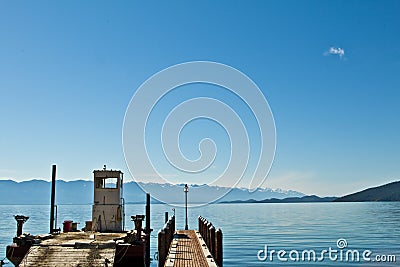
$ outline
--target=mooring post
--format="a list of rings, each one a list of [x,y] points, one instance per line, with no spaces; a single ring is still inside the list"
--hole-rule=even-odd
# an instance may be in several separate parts
[[[207,245],[207,233],[206,229],[207,225],[207,221],[208,220],[204,219],[203,226],[202,225],[203,232],[203,236],[204,242],[206,242]]]
[[[174,236],[174,231],[175,233],[174,228],[173,222],[171,219],[170,224],[170,243],[172,243]]]
[[[173,236],[175,233],[175,216],[172,216],[171,221],[172,219],[172,223],[173,231],[172,229]]]
[[[171,242],[171,230],[170,225],[168,222],[165,227],[166,241],[166,247],[170,248],[169,247]]]
[[[199,216],[198,217],[198,229],[201,235],[201,218],[203,217]]]
[[[142,230],[142,222],[145,218],[145,215],[134,215],[136,216],[131,216],[132,221],[134,222],[135,228],[135,233],[134,240],[136,241],[140,241],[142,240],[141,236]]]
[[[214,258],[218,266],[221,267],[223,266],[223,236],[222,232],[220,228],[218,228],[215,233],[216,237],[215,251],[215,255]]]
[[[165,212],[165,219],[164,220],[166,224],[168,221],[168,212]]]
[[[50,232],[48,233],[52,234],[54,230],[54,214],[55,198],[55,194],[56,176],[56,165],[52,165],[52,176],[51,193],[51,198],[50,223]]]
[[[160,267],[164,267],[165,262],[167,254],[166,239],[166,235],[164,230],[163,229],[158,232],[158,266]]]
[[[204,218],[203,217],[202,224],[202,236],[205,241],[206,239],[206,233],[205,229],[206,229],[207,220]]]
[[[210,249],[211,240],[210,229],[212,225],[211,222],[208,222],[206,226],[206,233],[207,231],[206,237],[207,235],[207,240],[206,244],[209,249]]]
[[[207,221],[204,217],[202,225],[203,237],[204,240],[207,240],[207,233],[206,229]]]
[[[150,212],[150,195],[151,194],[147,193],[146,198],[146,239],[146,245],[145,249],[146,255],[145,262],[147,267],[151,266],[150,265],[150,238],[151,232],[150,221],[151,217]]]
[[[215,236],[215,227],[213,226],[211,226],[209,230],[210,232],[210,245],[209,249],[211,253],[211,254],[215,259],[215,245],[216,241]]]
[[[21,215],[15,215],[14,217],[17,222],[17,237],[21,235],[22,235],[23,231],[23,225],[29,218],[29,217]]]
[[[206,240],[206,228],[207,220],[204,218],[203,217],[202,224],[202,235],[204,240]]]

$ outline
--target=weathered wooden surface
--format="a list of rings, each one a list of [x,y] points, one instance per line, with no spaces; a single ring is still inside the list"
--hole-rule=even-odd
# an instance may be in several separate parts
[[[192,230],[178,230],[175,235],[170,247],[168,255],[165,263],[165,267],[207,267],[205,266],[215,267],[217,266],[212,256],[200,235],[198,231]]]
[[[88,266],[86,267],[95,266],[107,266],[105,263],[108,262],[109,266],[113,266],[115,249],[98,249],[94,248],[86,249],[77,249],[72,247],[50,246],[46,247],[40,246],[32,246],[29,252],[22,261],[19,266],[25,267],[26,266],[40,266],[47,267],[54,266],[52,267],[61,266],[75,266],[73,267],[82,266]]]
[[[40,244],[32,246],[22,261],[19,266],[25,267],[32,266],[68,266],[81,267],[85,266],[89,267],[100,266],[113,266],[116,244],[115,240],[121,238],[127,234],[121,233],[99,233],[71,232],[61,234],[53,238],[42,241]]]

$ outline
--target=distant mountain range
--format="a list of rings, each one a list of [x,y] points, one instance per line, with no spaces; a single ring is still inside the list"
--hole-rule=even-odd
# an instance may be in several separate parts
[[[371,188],[355,193],[344,196],[336,199],[335,202],[354,202],[377,201],[400,201],[400,181],[396,181],[398,182],[394,182],[380,186]]]
[[[50,200],[51,183],[43,180],[33,180],[20,182],[16,182],[11,180],[0,180],[0,204],[49,204]],[[93,182],[83,180],[69,181],[57,180],[56,185],[56,204],[91,204],[93,201]],[[249,190],[241,188],[234,188],[222,198],[218,201],[249,200],[247,199],[261,200],[269,198],[281,199],[291,197],[301,197],[305,194],[295,191],[288,191],[277,189],[264,189],[260,188],[253,192],[249,192]],[[171,203],[182,203],[183,199],[183,194],[182,185],[163,184],[151,183],[139,183],[142,187],[151,192],[157,192],[162,195]],[[216,198],[223,193],[228,192],[230,188],[214,186],[200,185],[191,185],[191,187],[199,187],[199,190],[192,190],[190,197],[191,202],[201,202],[215,196]],[[126,203],[144,203],[145,198],[145,194],[141,187],[135,182],[124,183],[123,192]]]
[[[315,195],[310,195],[312,196],[294,197],[290,197],[282,199],[272,198],[271,199],[257,200],[251,199],[243,201],[241,200],[222,202],[225,203],[301,203],[322,202],[331,202],[337,199],[337,197],[324,197],[322,198]]]
[[[217,201],[219,203],[298,203],[321,202],[355,202],[378,201],[400,201],[400,181],[399,181],[371,188],[352,194],[340,197],[319,197],[314,195],[308,196],[302,193],[296,191],[264,188],[260,188],[253,192],[242,188],[236,188],[232,189],[224,187],[201,185],[190,185],[197,190],[190,190],[190,203],[202,202],[213,197],[217,198],[222,193],[228,192],[225,196]],[[21,182],[17,182],[10,180],[0,180],[0,204],[49,204],[50,200],[50,195],[51,183],[43,180],[33,180]],[[129,182],[124,184],[123,193],[126,203],[144,203],[145,195],[142,186],[146,191],[155,192],[163,195],[164,199],[171,203],[182,203],[183,198],[182,185],[163,184],[153,183],[140,183],[140,187],[136,182]],[[83,180],[69,181],[57,180],[56,187],[56,204],[91,204],[93,201],[93,182]],[[158,203],[157,199],[152,202]]]
[[[273,198],[269,199],[259,200],[252,199],[244,200],[226,201],[223,203],[299,203],[322,202],[363,202],[386,201],[400,201],[400,181],[396,181],[398,182],[394,182],[380,186],[371,188],[355,193],[351,194],[341,197],[323,197],[323,198],[313,195],[309,196],[295,197],[291,197],[280,199]]]

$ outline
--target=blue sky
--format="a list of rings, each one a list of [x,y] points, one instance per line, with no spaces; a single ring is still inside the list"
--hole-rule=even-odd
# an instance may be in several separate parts
[[[400,2],[394,1],[228,1],[194,3],[180,2],[120,1],[0,1],[0,12],[0,179],[26,180],[33,178],[49,179],[52,163],[58,164],[58,176],[66,180],[91,179],[91,171],[104,165],[127,172],[122,149],[122,127],[125,111],[135,90],[153,74],[171,65],[194,60],[216,61],[229,65],[247,74],[262,90],[273,112],[277,133],[277,147],[275,160],[269,176],[264,185],[322,195],[338,195],[400,179],[400,126],[399,122],[400,108]],[[326,53],[332,47],[345,49],[344,57]]]

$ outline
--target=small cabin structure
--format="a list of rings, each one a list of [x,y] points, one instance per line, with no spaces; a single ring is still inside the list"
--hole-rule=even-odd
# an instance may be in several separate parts
[[[107,170],[105,164],[103,170],[94,170],[94,201],[92,209],[92,231],[105,232],[120,232],[124,231],[124,201],[122,196],[123,190],[123,173],[118,170]]]

